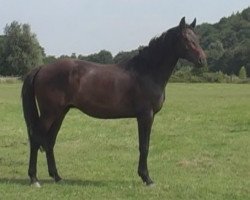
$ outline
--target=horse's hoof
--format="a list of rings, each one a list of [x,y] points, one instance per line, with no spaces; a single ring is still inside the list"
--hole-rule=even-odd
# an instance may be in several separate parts
[[[143,182],[147,185],[146,186],[150,187],[154,187],[155,185],[153,181],[149,178],[150,179],[148,179],[145,181]]]
[[[62,185],[66,182],[62,179],[59,181],[55,182],[55,184]]]
[[[149,182],[151,183],[146,183],[146,186],[152,188],[156,186],[157,185],[153,182]]]
[[[50,177],[53,178],[56,183],[62,180],[62,178],[58,175],[57,171],[56,173],[49,173]]]
[[[56,183],[63,181],[61,180],[63,179],[59,176],[56,176],[54,179]]]
[[[41,186],[39,182],[37,181],[32,183],[31,182],[30,186],[38,188],[41,188]]]

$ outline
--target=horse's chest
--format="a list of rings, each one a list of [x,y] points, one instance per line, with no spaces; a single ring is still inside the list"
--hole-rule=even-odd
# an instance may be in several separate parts
[[[138,97],[139,95],[141,99],[140,103],[141,101],[142,106],[141,106],[143,109],[148,108],[152,109],[154,113],[157,113],[162,108],[165,98],[165,93],[163,88],[159,86],[149,79],[145,79],[147,80],[141,81],[141,83],[139,88]]]
[[[161,110],[162,107],[165,99],[165,93],[163,92],[162,94],[158,95],[156,95],[152,102],[152,105],[154,113],[156,113]]]

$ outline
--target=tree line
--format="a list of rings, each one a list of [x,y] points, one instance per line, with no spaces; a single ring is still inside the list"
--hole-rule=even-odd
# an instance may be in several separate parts
[[[203,80],[216,79],[221,79],[225,78],[232,79],[232,76],[239,76],[242,78],[250,77],[250,7],[239,13],[233,14],[227,18],[222,18],[218,23],[212,24],[205,23],[197,26],[197,31],[200,36],[201,45],[206,52],[208,59],[208,65],[207,69],[198,70],[191,67],[189,63],[184,61],[178,62],[176,69],[174,73],[173,79],[189,79],[193,77],[198,77]],[[100,52],[85,56],[86,55],[77,55],[73,53],[70,55],[62,55],[58,57],[46,55],[44,50],[39,43],[35,34],[31,32],[31,27],[27,24],[21,24],[15,21],[10,24],[7,24],[4,30],[4,34],[0,36],[0,75],[5,76],[22,76],[27,73],[30,69],[36,66],[53,62],[59,58],[73,58],[106,64],[109,63],[117,63],[132,57],[138,53],[142,47],[131,51],[121,52],[114,56],[108,50],[101,50]]]
[[[218,72],[220,71],[225,74],[230,75],[234,74],[239,75],[240,70],[244,68],[249,78],[250,76],[250,7],[241,12],[234,14],[227,18],[223,18],[217,23],[213,24],[209,24],[205,23],[197,27],[197,31],[201,37],[201,45],[206,51],[208,59],[208,70],[212,72]]]

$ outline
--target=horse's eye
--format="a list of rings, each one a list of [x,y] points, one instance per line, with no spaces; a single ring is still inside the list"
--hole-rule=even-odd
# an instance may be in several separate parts
[[[189,42],[189,39],[187,37],[183,37],[184,42]]]

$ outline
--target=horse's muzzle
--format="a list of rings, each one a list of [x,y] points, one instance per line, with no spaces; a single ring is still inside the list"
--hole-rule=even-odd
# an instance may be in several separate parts
[[[207,61],[205,57],[200,57],[197,62],[196,65],[196,67],[201,68],[202,67],[206,67],[207,65]]]

